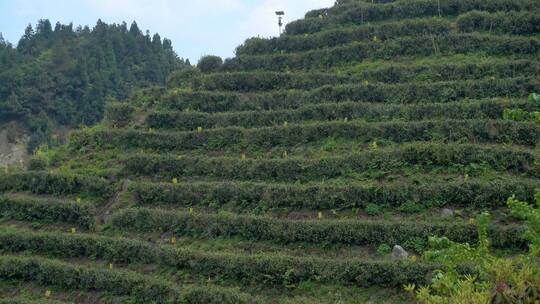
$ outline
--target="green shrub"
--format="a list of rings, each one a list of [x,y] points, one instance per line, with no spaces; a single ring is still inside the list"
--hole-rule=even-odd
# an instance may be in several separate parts
[[[165,303],[169,302],[180,303],[222,304],[249,303],[249,296],[237,290],[210,286],[189,286],[179,291],[170,286],[168,282],[145,277],[132,271],[111,271],[92,267],[80,266],[75,266],[65,263],[37,258],[22,258],[3,256],[0,260],[0,276],[11,280],[32,281],[42,285],[55,286],[68,291],[79,290],[107,292],[114,295],[131,295],[136,303]]]
[[[174,291],[167,284],[147,278],[139,274],[129,271],[121,271],[117,270],[113,272],[103,269],[85,266],[73,266],[67,263],[39,258],[35,258],[4,256],[0,256],[0,278],[4,279],[35,282],[40,285],[51,286],[55,286],[65,290],[74,290],[99,291],[108,292],[114,295],[133,295],[140,301],[164,301],[171,298]]]
[[[402,208],[403,212],[417,212],[419,208],[429,206],[445,206],[449,204],[473,208],[495,207],[504,204],[508,196],[514,193],[521,199],[531,199],[534,195],[534,189],[540,185],[536,179],[525,179],[512,176],[508,177],[499,176],[487,179],[471,179],[464,181],[453,181],[437,180],[435,176],[427,183],[415,183],[411,181],[404,181],[366,185],[351,183],[343,185],[331,183],[290,184],[270,184],[247,182],[199,182],[178,184],[152,183],[143,182],[130,184],[130,189],[134,194],[139,205],[146,206],[172,206],[212,205],[217,207],[226,205],[253,209],[263,202],[271,209],[288,208],[295,209],[324,210],[359,207],[364,208],[366,203],[374,203]],[[417,201],[422,203],[411,203]]]
[[[105,119],[108,123],[114,127],[122,128],[128,125],[132,119],[133,115],[135,111],[134,107],[126,103],[111,103],[107,105],[105,115]]]
[[[146,124],[149,128],[158,129],[174,129],[180,131],[191,131],[201,127],[205,129],[220,128],[235,126],[247,128],[273,126],[278,122],[293,122],[337,120],[346,118],[350,120],[361,119],[370,122],[376,122],[384,120],[396,120],[407,121],[443,119],[479,119],[483,118],[496,119],[501,118],[508,107],[522,111],[529,111],[539,108],[528,103],[524,100],[515,100],[495,99],[491,100],[466,101],[442,103],[419,103],[403,105],[397,104],[354,102],[327,103],[303,106],[297,109],[269,111],[253,111],[217,113],[212,113],[177,111],[165,111],[151,112],[146,119]]]
[[[222,57],[209,55],[207,56],[203,56],[199,61],[197,65],[198,69],[202,72],[205,73],[214,72],[218,70],[222,67],[223,63]]]
[[[437,36],[426,36],[406,37],[380,42],[356,42],[341,46],[318,50],[313,50],[300,53],[275,54],[269,55],[238,56],[225,62],[222,68],[226,71],[247,71],[258,70],[279,71],[326,68],[345,65],[349,65],[353,62],[360,62],[366,59],[384,59],[388,60],[396,57],[411,56],[419,57],[437,55],[445,55],[477,53],[483,53],[490,56],[529,55],[535,56],[540,50],[540,40],[532,37],[504,36],[492,36],[473,33],[474,34],[452,34]]]
[[[8,196],[0,196],[0,213],[3,217],[23,221],[37,221],[51,223],[64,223],[73,224],[88,229],[95,229],[94,207],[85,203],[69,202],[65,202],[53,200],[49,200],[25,198],[12,198]]]
[[[147,149],[155,151],[177,151],[197,149],[206,150],[222,150],[227,148],[244,149],[254,147],[262,149],[269,149],[277,146],[288,147],[316,142],[325,138],[346,139],[354,139],[361,143],[371,143],[376,140],[384,140],[400,143],[419,141],[442,140],[449,142],[462,141],[466,140],[481,143],[510,143],[531,146],[536,145],[540,138],[540,125],[533,122],[517,122],[505,120],[439,120],[435,121],[393,122],[370,123],[360,122],[345,122],[339,121],[314,124],[307,124],[260,128],[256,129],[246,129],[234,127],[197,132],[178,132],[174,133],[166,132],[161,133],[130,130],[112,130],[78,131],[71,135],[70,142],[71,148],[92,147],[107,147],[137,149]]]
[[[377,248],[376,255],[382,257],[386,256],[390,254],[392,250],[390,246],[386,244],[382,244]]]
[[[508,108],[503,111],[503,119],[507,120],[520,121],[540,121],[540,113],[539,111],[529,112],[522,109],[512,109]]]
[[[194,88],[199,86],[199,79],[201,75],[200,69],[188,67],[190,68],[185,68],[172,72],[169,76],[167,80],[167,88]],[[160,99],[158,95],[154,99],[159,100]]]
[[[477,11],[473,11],[459,16],[456,21],[459,31],[464,32],[485,31],[489,31],[490,33],[509,34],[521,35],[536,34],[540,33],[540,15],[536,12],[525,11],[521,12],[504,12],[493,13]]]
[[[418,203],[413,201],[407,201],[399,207],[399,211],[404,213],[415,214],[413,213],[418,213],[424,209],[425,209],[425,207]]]
[[[110,223],[112,227],[121,231],[138,232],[142,233],[160,231],[166,232],[179,236],[195,236],[205,238],[228,237],[236,237],[252,241],[269,241],[280,244],[299,243],[319,243],[357,245],[403,244],[408,240],[415,238],[425,239],[433,235],[444,235],[457,242],[476,242],[478,238],[474,226],[458,222],[446,223],[438,223],[419,221],[396,222],[392,221],[374,221],[340,220],[332,221],[306,220],[300,221],[279,219],[261,216],[252,216],[221,214],[201,214],[179,213],[140,208],[138,209],[126,209],[114,214],[111,218]],[[490,227],[490,233],[492,237],[492,245],[496,248],[526,248],[526,242],[522,235],[523,227],[513,225],[507,226],[495,225]]]
[[[394,104],[423,103],[421,104],[447,102],[466,99],[473,99],[495,97],[521,97],[532,91],[540,90],[540,83],[533,78],[515,78],[474,80],[441,82],[421,82],[394,84],[371,83],[365,84],[327,85],[309,91],[289,90],[284,90],[254,94],[255,93],[245,94],[229,92],[216,92],[183,90],[171,91],[160,97],[160,108],[180,110],[192,110],[204,112],[253,111],[287,109],[294,109],[312,104],[326,104],[350,101]]]
[[[363,172],[375,169],[387,172],[395,171],[411,166],[416,166],[422,170],[459,165],[468,166],[475,164],[484,164],[491,169],[501,171],[510,171],[518,173],[525,173],[532,176],[538,176],[535,164],[535,156],[533,151],[508,147],[489,146],[470,144],[412,143],[389,149],[382,149],[319,159],[300,159],[296,158],[276,159],[251,159],[212,157],[195,157],[187,156],[180,158],[176,157],[145,154],[137,154],[128,156],[120,161],[124,165],[123,172],[126,176],[134,175],[145,176],[158,176],[167,180],[177,177],[213,177],[225,179],[242,180],[308,181],[333,178],[344,176],[349,172]]]
[[[538,105],[536,106],[540,105],[540,94],[536,93],[531,93],[529,96],[529,101],[533,104]]]
[[[244,44],[238,47],[235,52],[237,56],[275,53],[281,51],[302,51],[319,48],[330,47],[348,43],[360,40],[373,40],[375,36],[377,40],[385,40],[399,38],[404,36],[425,35],[433,35],[446,34],[451,31],[451,22],[444,20],[430,18],[426,19],[403,20],[381,24],[367,24],[357,27],[352,27],[332,29],[310,35],[303,36],[299,35],[283,35],[279,37],[270,39],[254,38],[246,40]]]
[[[315,32],[309,35],[283,35],[279,37],[269,39],[253,38],[247,40],[235,50],[237,55],[255,55],[275,53],[279,51],[295,52],[327,47],[331,47],[356,41],[377,39],[379,41],[389,40],[406,36],[431,35],[442,35],[451,33],[453,29],[451,22],[445,19],[438,19],[430,17],[422,19],[407,19],[376,24],[364,23],[353,27],[329,28],[319,32]],[[484,11],[472,11],[459,16],[456,21],[458,30],[463,33],[469,33],[481,31],[505,34],[535,34],[540,32],[540,18],[535,12],[502,12],[492,13]],[[320,24],[321,20],[306,19],[298,21],[299,23],[310,22],[314,24]]]
[[[112,194],[113,190],[110,184],[106,181],[100,178],[68,174],[51,173],[50,172],[25,172],[9,174],[0,174],[0,192],[11,191],[26,191],[38,194],[49,194],[61,196],[72,194],[81,194],[101,199],[106,199]]]
[[[384,207],[380,205],[371,203],[366,205],[365,211],[367,214],[372,216],[379,215],[382,213]]]
[[[119,263],[148,263],[190,272],[211,277],[217,276],[221,278],[267,284],[280,285],[284,283],[289,286],[303,281],[336,282],[366,286],[376,285],[389,286],[398,286],[410,280],[420,283],[425,281],[424,276],[433,266],[420,264],[396,264],[388,262],[378,262],[361,259],[328,259],[308,257],[295,257],[277,253],[267,254],[246,254],[218,253],[176,248],[172,246],[161,246],[141,241],[119,238],[111,238],[87,235],[72,235],[53,233],[35,233],[17,230],[0,230],[0,243],[4,251],[12,253],[29,252],[64,258],[94,258]],[[242,293],[238,292],[238,297],[242,298]],[[229,290],[221,289],[222,294]]]
[[[400,63],[382,63],[376,67],[364,68],[360,70],[351,70],[352,75],[338,73],[308,72],[280,72],[262,71],[203,74],[191,82],[191,87],[196,89],[217,91],[221,90],[230,91],[239,91],[243,92],[294,89],[313,89],[327,85],[354,84],[360,84],[366,82],[402,83],[417,80],[441,81],[496,78],[497,79],[521,76],[531,76],[540,74],[540,64],[537,60],[521,59],[517,60],[485,59],[479,61],[477,57],[455,63],[451,62],[437,62],[422,64]]]
[[[540,252],[540,188],[536,193],[534,201],[535,201],[536,206],[532,206],[528,203],[523,201],[518,200],[515,196],[510,197],[507,202],[513,216],[525,221],[527,229],[525,232],[524,236],[529,242],[529,247],[531,256],[537,256]]]
[[[533,0],[493,0],[489,1],[477,0],[443,0],[439,1],[421,0],[415,0],[411,1],[399,1],[382,4],[372,4],[364,2],[358,2],[345,5],[339,5],[328,9],[316,10],[306,14],[306,19],[303,19],[289,23],[286,27],[287,34],[297,34],[314,33],[320,31],[325,28],[342,24],[364,24],[370,22],[391,19],[397,19],[421,17],[435,17],[440,15],[445,16],[454,16],[471,11],[476,10],[491,12],[506,11],[534,11],[537,7],[537,3]]]
[[[186,286],[180,290],[168,282],[161,280],[147,277],[136,272],[125,270],[111,270],[89,266],[76,266],[63,262],[32,257],[5,256],[0,256],[0,278],[6,280],[27,281],[36,283],[45,286],[54,286],[67,291],[80,290],[92,292],[104,292],[114,295],[128,295],[133,297],[136,303],[194,303],[223,304],[250,303],[249,297],[245,294],[238,290],[211,286]],[[413,275],[415,268],[411,267],[410,271]]]
[[[28,170],[31,171],[38,171],[45,170],[48,166],[48,162],[46,158],[44,157],[38,156],[34,156],[29,160],[28,165]]]
[[[428,304],[445,303],[532,303],[539,299],[538,295],[540,291],[540,279],[539,264],[536,258],[537,251],[528,256],[520,255],[501,258],[491,253],[489,249],[488,227],[490,219],[489,214],[485,213],[478,216],[476,220],[479,238],[477,246],[472,246],[468,243],[455,243],[446,238],[430,238],[429,242],[430,246],[429,250],[424,253],[423,260],[440,264],[442,269],[435,271],[430,285],[418,288],[413,284],[408,285],[404,288],[413,294],[417,301]],[[527,204],[517,203],[514,199],[510,199],[509,204],[512,210],[521,213],[522,207],[530,208]],[[463,273],[464,264],[471,270]],[[532,223],[528,220],[529,231]]]
[[[425,250],[428,244],[427,245],[427,240],[428,239],[415,237],[408,240],[404,243],[404,247],[409,250],[412,250],[417,253],[422,254]]]

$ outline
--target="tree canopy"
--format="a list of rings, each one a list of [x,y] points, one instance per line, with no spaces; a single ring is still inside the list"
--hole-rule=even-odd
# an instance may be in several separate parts
[[[151,37],[149,31],[144,35],[134,21],[129,28],[125,22],[121,24],[107,24],[99,20],[91,30],[88,26],[73,28],[72,24],[55,24],[54,28],[49,20],[44,19],[39,21],[35,27],[28,25],[16,48],[0,36],[0,122],[16,120],[22,122],[33,134],[35,145],[46,140],[52,125],[74,127],[80,125],[91,125],[101,120],[105,106],[105,101],[108,97],[120,99],[125,98],[132,88],[164,84],[167,76],[170,72],[187,64],[174,53],[171,40],[161,38],[158,33]]]

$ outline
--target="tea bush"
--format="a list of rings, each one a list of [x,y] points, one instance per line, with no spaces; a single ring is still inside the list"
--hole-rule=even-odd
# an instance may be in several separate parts
[[[512,171],[518,173],[526,173],[533,176],[538,176],[534,163],[536,159],[533,151],[495,146],[487,146],[468,144],[413,143],[390,149],[371,151],[318,159],[300,159],[296,158],[278,159],[258,159],[194,157],[187,156],[180,158],[176,157],[144,154],[131,155],[122,160],[124,167],[123,171],[125,175],[158,176],[168,179],[183,176],[195,177],[202,176],[239,180],[247,180],[306,181],[343,176],[348,172],[363,172],[369,170],[393,171],[413,166],[418,166],[427,170],[431,168],[446,167],[457,164],[467,165],[485,163],[492,169],[502,171]]]
[[[522,100],[509,100],[498,99],[494,100],[481,100],[473,102],[419,103],[406,105],[375,103],[353,102],[327,103],[303,106],[297,109],[269,111],[251,111],[232,113],[215,113],[166,111],[152,112],[147,116],[146,124],[149,128],[158,129],[174,129],[180,131],[191,131],[201,127],[206,129],[236,126],[246,128],[255,127],[274,126],[281,122],[304,122],[342,120],[363,120],[371,122],[398,120],[405,121],[444,119],[500,119],[508,107],[516,111],[528,111],[538,108]]]
[[[95,229],[94,207],[86,203],[66,202],[51,200],[24,198],[12,198],[8,196],[0,196],[0,214],[4,217],[24,221],[41,221],[51,223],[68,223],[77,225],[86,229]]]
[[[157,246],[144,242],[126,239],[101,237],[86,235],[67,235],[47,233],[35,233],[10,230],[0,231],[0,243],[4,251],[14,253],[26,251],[66,258],[85,258],[92,257],[118,263],[149,263],[210,276],[217,276],[250,283],[254,282],[278,285],[285,279],[291,284],[315,279],[320,282],[339,282],[364,286],[398,286],[410,280],[420,283],[425,281],[423,275],[431,269],[431,265],[367,261],[360,259],[347,259],[339,260],[308,257],[296,257],[278,254],[250,254],[214,253],[176,248],[172,246]]]
[[[205,73],[214,72],[220,69],[223,63],[222,57],[209,55],[201,57],[197,65],[198,69],[202,72]]]
[[[349,5],[336,6],[332,8],[312,11],[306,14],[306,18],[289,23],[286,27],[286,33],[294,35],[299,34],[314,33],[331,26],[335,26],[345,24],[362,24],[375,21],[379,21],[391,19],[397,19],[421,17],[433,17],[441,15],[446,17],[453,16],[475,10],[491,12],[506,11],[534,11],[537,7],[537,3],[533,0],[494,0],[490,1],[474,0],[443,0],[439,1],[421,0],[415,0],[413,1],[399,1],[382,4],[372,4],[359,2]]]
[[[419,57],[423,56],[460,54],[481,53],[491,56],[519,55],[536,55],[540,50],[540,39],[531,37],[497,36],[475,34],[452,34],[437,36],[426,36],[406,37],[380,42],[356,42],[342,46],[318,50],[314,50],[298,53],[264,55],[240,56],[225,61],[223,67],[224,71],[251,71],[256,70],[279,71],[285,71],[289,69],[304,69],[327,68],[345,64],[349,65],[354,62],[360,62],[366,59],[390,59],[400,56],[414,56]]]
[[[314,124],[290,125],[286,127],[269,127],[254,129],[246,129],[234,127],[197,132],[164,132],[160,133],[131,130],[112,130],[78,131],[73,133],[70,140],[71,147],[77,149],[81,147],[121,147],[129,149],[150,149],[156,151],[177,151],[194,149],[217,150],[228,148],[238,148],[257,147],[263,149],[279,146],[288,147],[316,142],[324,138],[345,139],[354,139],[361,143],[371,143],[376,140],[385,140],[397,143],[404,143],[416,141],[442,140],[448,142],[467,140],[479,143],[510,143],[529,146],[534,146],[540,138],[540,125],[533,122],[517,122],[505,120],[435,120],[433,121],[398,122],[367,123],[363,122],[325,122]],[[486,129],[492,130],[486,133]]]
[[[161,98],[159,107],[163,109],[171,109],[185,111],[189,110],[209,112],[248,111],[295,109],[306,105],[338,103],[349,101],[393,104],[426,103],[434,103],[449,102],[458,100],[497,97],[522,97],[532,91],[540,90],[540,82],[534,78],[519,77],[515,78],[435,82],[421,82],[392,84],[372,83],[364,84],[326,85],[309,91],[291,90],[282,90],[256,94],[255,93],[243,94],[232,92],[199,91],[179,90],[169,93]]]
[[[110,222],[111,226],[121,231],[142,232],[163,231],[179,236],[184,235],[208,238],[225,237],[236,237],[252,241],[261,241],[266,240],[281,244],[298,243],[319,243],[358,245],[403,244],[408,240],[415,238],[421,238],[425,239],[433,235],[444,235],[457,242],[476,242],[478,235],[473,225],[455,222],[451,223],[428,223],[420,221],[412,222],[368,221],[347,220],[325,221],[315,220],[293,221],[260,216],[254,216],[219,214],[197,214],[169,212],[161,210],[140,208],[123,210],[113,215]],[[495,225],[489,228],[492,236],[492,245],[497,248],[526,248],[526,242],[522,235],[524,231],[523,227]]]

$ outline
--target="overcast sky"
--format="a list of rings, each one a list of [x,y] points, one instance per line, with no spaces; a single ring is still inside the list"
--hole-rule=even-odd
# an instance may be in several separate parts
[[[156,32],[172,40],[176,51],[180,57],[189,58],[194,64],[201,55],[211,54],[226,57],[233,56],[235,47],[242,43],[246,38],[256,36],[266,37],[278,35],[277,19],[274,13],[278,9],[286,11],[286,22],[301,18],[308,10],[331,6],[335,0],[175,0],[7,0],[0,0],[0,31],[6,40],[16,44],[29,22],[35,25],[38,19],[49,18],[53,24],[57,21],[64,23],[72,22],[75,26],[80,24],[94,26],[98,18],[108,23],[118,23],[125,21],[129,24],[135,19],[141,30],[150,30],[152,34]]]

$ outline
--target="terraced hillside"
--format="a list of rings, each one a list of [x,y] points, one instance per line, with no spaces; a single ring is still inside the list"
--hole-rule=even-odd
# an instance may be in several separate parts
[[[491,245],[504,256],[525,250],[522,224],[510,216],[505,206],[510,195],[529,202],[540,187],[538,156],[540,101],[529,93],[540,92],[540,0],[381,0],[377,1],[341,0],[334,7],[307,13],[306,18],[289,24],[285,35],[272,39],[251,38],[237,48],[237,56],[210,73],[184,69],[172,76],[168,88],[147,90],[125,103],[110,105],[106,120],[99,126],[74,132],[68,146],[53,150],[40,149],[25,172],[7,171],[0,176],[0,211],[4,218],[0,228],[0,296],[25,303],[103,302],[110,303],[404,303],[412,301],[402,290],[404,283],[426,284],[435,266],[418,259],[431,235],[444,235],[455,241],[475,243],[478,237],[471,219],[480,211],[489,210],[495,220],[490,229]],[[401,245],[413,258],[395,261],[388,251],[395,245]]]

